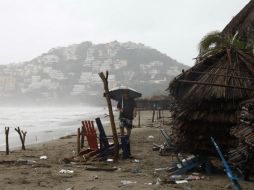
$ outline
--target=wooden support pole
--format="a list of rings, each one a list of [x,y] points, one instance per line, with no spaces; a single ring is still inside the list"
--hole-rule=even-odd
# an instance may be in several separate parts
[[[163,125],[165,124],[164,121],[164,113],[162,109],[161,112],[161,113]]]
[[[139,107],[138,112],[138,127],[140,128],[141,114],[141,109]]]
[[[81,133],[80,132],[80,128],[78,128],[77,131],[77,154],[81,153],[80,152],[80,146],[81,148],[80,143],[80,139]]]
[[[8,139],[9,131],[9,127],[5,127],[6,143],[6,155],[9,155],[9,137]]]
[[[104,85],[104,89],[107,103],[108,107],[109,114],[112,131],[114,144],[115,155],[114,153],[114,161],[117,162],[119,157],[119,144],[118,139],[117,132],[115,124],[113,112],[112,107],[111,101],[109,93],[108,82],[108,76],[109,74],[107,70],[106,73],[106,77],[103,72],[99,73],[100,78],[101,78]]]
[[[27,132],[21,131],[19,127],[17,128],[15,128],[15,132],[16,130],[18,134],[19,134],[22,145],[22,150],[25,150],[25,139]]]
[[[81,149],[84,148],[84,135],[85,137],[84,132],[84,128],[82,125],[81,130],[81,134],[80,147]]]
[[[155,113],[155,109],[153,109],[152,120],[153,123],[154,121]]]

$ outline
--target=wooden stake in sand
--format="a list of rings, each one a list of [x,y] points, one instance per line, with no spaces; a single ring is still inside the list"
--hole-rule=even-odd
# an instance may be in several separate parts
[[[21,140],[22,146],[22,150],[25,150],[25,139],[27,132],[22,130],[21,131],[19,127],[17,128],[15,128],[15,132],[16,130],[19,135]]]
[[[153,109],[152,118],[152,122],[154,122],[155,112],[155,108]]]
[[[80,128],[78,128],[77,131],[77,154],[81,153],[80,152],[80,139],[81,133],[80,132]]]
[[[141,113],[141,108],[139,108],[138,111],[138,126],[140,129],[140,125],[141,115],[140,111]]]
[[[108,76],[109,74],[107,70],[106,73],[106,77],[103,72],[99,73],[99,75],[103,82],[104,86],[105,96],[107,101],[109,113],[110,121],[112,130],[114,145],[115,150],[114,161],[117,161],[119,156],[119,145],[117,133],[115,124],[111,101],[109,93],[108,82]]]
[[[9,155],[9,137],[8,139],[9,131],[9,127],[5,127],[6,143],[6,155]]]
[[[84,138],[85,134],[84,136],[85,133],[83,125],[81,128],[81,135],[80,133],[81,137],[80,142],[80,147],[81,149],[84,148]]]

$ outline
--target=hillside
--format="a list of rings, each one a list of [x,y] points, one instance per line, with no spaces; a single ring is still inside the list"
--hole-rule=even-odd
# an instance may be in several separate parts
[[[65,47],[54,48],[38,57],[34,58],[33,60],[18,64],[0,65],[0,92],[1,102],[24,103],[67,103],[99,103],[104,100],[102,98],[102,82],[98,75],[99,72],[109,70],[109,82],[110,88],[123,84],[134,88],[143,93],[144,96],[150,96],[154,94],[161,94],[167,87],[169,82],[172,78],[180,73],[182,69],[186,69],[187,67],[166,55],[161,53],[157,50],[153,49],[142,44],[137,44],[132,42],[122,43],[116,41],[105,44],[94,44],[90,42],[86,42]]]

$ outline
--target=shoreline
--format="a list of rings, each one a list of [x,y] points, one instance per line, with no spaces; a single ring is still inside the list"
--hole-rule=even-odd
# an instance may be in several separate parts
[[[230,182],[224,172],[218,174],[208,175],[201,173],[204,178],[203,180],[191,181],[184,184],[163,184],[157,181],[169,175],[167,173],[155,172],[155,168],[169,167],[174,161],[174,155],[166,156],[159,156],[158,152],[152,151],[152,147],[153,143],[159,144],[163,144],[165,140],[162,136],[159,129],[162,128],[168,130],[169,126],[162,125],[162,123],[156,122],[152,125],[151,123],[152,111],[141,111],[141,128],[134,127],[132,131],[131,142],[131,148],[132,154],[137,161],[127,159],[127,160],[120,159],[118,163],[103,162],[95,161],[90,161],[85,165],[81,163],[64,164],[61,159],[73,157],[76,153],[77,145],[77,137],[71,135],[44,143],[28,146],[26,151],[19,150],[11,151],[9,155],[5,155],[5,152],[0,152],[1,157],[0,168],[1,172],[0,177],[0,190],[32,189],[45,190],[45,189],[64,190],[70,189],[74,190],[85,189],[89,190],[110,189],[114,190],[118,189],[151,190],[160,189],[164,190],[168,189],[183,190],[187,187],[197,190],[210,190],[223,189]],[[116,167],[118,170],[109,172],[105,171],[86,171],[87,166],[100,167],[104,166],[111,167]],[[18,160],[27,160],[27,162],[33,164],[12,164],[8,163]],[[253,183],[241,182],[242,188],[249,188],[253,187]],[[60,173],[61,169],[73,171],[73,173],[67,174]],[[105,127],[107,135],[111,135],[111,127]],[[40,159],[41,156],[47,156],[47,159],[43,160]],[[123,184],[123,181],[130,181],[130,184]],[[137,126],[137,117],[134,122]],[[116,124],[118,127],[117,120],[115,117]],[[84,145],[87,147],[87,141]]]
[[[35,144],[42,143],[57,139],[61,137],[69,134],[75,132],[77,128],[81,126],[81,121],[87,119],[93,119],[97,117],[104,118],[105,111],[105,107],[72,107],[68,109],[65,107],[53,107],[49,108],[46,107],[42,108],[36,108],[33,114],[34,108],[11,108],[8,110],[1,108],[0,110],[0,114],[5,111],[7,112],[1,115],[6,117],[2,117],[0,132],[4,135],[0,139],[0,151],[5,151],[6,142],[5,141],[5,135],[4,126],[10,126],[9,139],[9,146],[10,150],[17,150],[21,144],[20,139],[17,133],[14,129],[19,126],[21,130],[27,131],[26,142],[25,144],[29,146]],[[46,113],[46,116],[40,117],[48,108],[50,113]],[[39,117],[37,123],[34,118]],[[13,113],[14,114],[18,115],[13,117]],[[11,117],[13,119],[7,119]]]

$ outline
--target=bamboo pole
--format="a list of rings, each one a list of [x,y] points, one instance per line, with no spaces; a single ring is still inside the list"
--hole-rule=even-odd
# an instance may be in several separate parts
[[[115,162],[118,161],[119,155],[119,144],[118,139],[117,132],[115,124],[113,112],[112,107],[111,101],[109,93],[108,82],[108,76],[109,74],[107,70],[106,73],[106,77],[103,72],[99,73],[100,78],[101,78],[104,85],[104,87],[105,95],[108,107],[109,114],[112,131],[114,144],[115,153],[114,156],[114,160]]]
[[[22,150],[25,150],[25,138],[27,133],[25,130],[25,133],[22,129],[21,131],[19,127],[17,128],[15,128],[15,132],[16,130],[18,134],[19,134],[22,145]]]
[[[9,127],[5,127],[6,143],[6,155],[9,155],[9,137],[8,139],[9,131]]]

